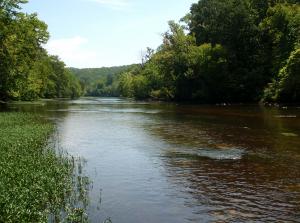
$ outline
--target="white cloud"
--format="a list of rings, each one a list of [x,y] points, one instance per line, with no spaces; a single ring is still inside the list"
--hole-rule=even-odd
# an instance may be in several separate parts
[[[69,38],[55,39],[50,40],[45,46],[50,55],[57,55],[68,67],[85,68],[95,68],[104,66],[108,67],[135,63],[139,61],[134,50],[132,52],[128,52],[127,47],[125,50],[121,50],[118,46],[112,47],[109,43],[104,43],[99,45],[95,45],[95,43],[91,42],[86,38],[79,36]]]
[[[88,39],[79,36],[75,36],[77,37],[58,39],[50,40],[46,46],[45,47],[51,55],[57,55],[65,62],[67,66],[78,67],[84,67],[88,65],[93,63],[97,63],[97,58],[98,56],[96,52],[87,49],[86,46],[88,43]]]

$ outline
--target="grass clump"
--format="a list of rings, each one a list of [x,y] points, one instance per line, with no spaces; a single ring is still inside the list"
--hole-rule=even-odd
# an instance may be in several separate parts
[[[74,180],[76,177],[74,174],[74,159],[58,153],[53,149],[48,147],[48,140],[54,129],[53,124],[43,121],[31,114],[23,113],[0,113],[0,222],[49,222],[49,219],[54,222],[63,221],[62,215],[68,220],[70,216],[79,215],[84,215],[84,211],[80,210],[76,207],[72,197],[77,197],[74,194]],[[78,219],[83,219],[79,216]]]

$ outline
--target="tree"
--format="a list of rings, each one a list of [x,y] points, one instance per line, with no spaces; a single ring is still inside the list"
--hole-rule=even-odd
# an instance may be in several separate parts
[[[14,13],[13,16],[2,9],[0,19],[0,27],[2,31],[0,37],[0,69],[1,73],[0,82],[0,97],[5,100],[10,98],[15,99],[20,99],[24,91],[26,92],[26,81],[29,77],[30,71],[34,65],[42,48],[41,45],[45,43],[48,39],[49,35],[47,31],[47,25],[38,19],[36,14],[29,15],[21,13]]]
[[[222,101],[227,99],[228,92],[227,61],[226,57],[228,52],[220,45],[204,44],[197,46],[195,36],[185,34],[185,27],[172,21],[169,22],[170,30],[163,34],[163,43],[151,57],[143,67],[132,72],[130,74],[126,73],[121,76],[120,85],[124,96],[128,95],[140,99],[151,97],[156,99],[171,100],[198,100],[204,102],[209,102]]]
[[[254,1],[244,0],[202,0],[192,6],[190,15],[188,16],[189,20],[189,26],[191,33],[195,35],[196,39],[198,45],[209,43],[213,45],[220,44],[227,50],[228,56],[228,66],[231,76],[232,88],[236,91],[232,96],[231,100],[240,102],[245,101],[253,101],[260,97],[264,87],[270,80],[271,76],[264,64],[263,55],[260,38],[260,32],[258,26],[260,16],[263,17],[264,12],[259,12],[255,10]],[[266,3],[263,3],[264,7],[266,7]]]
[[[280,70],[277,76],[265,91],[264,97],[264,101],[269,102],[300,102],[300,48],[299,48],[292,52],[284,67]]]
[[[149,47],[147,47],[146,51],[142,51],[141,54],[141,59],[142,61],[141,64],[143,68],[145,64],[150,60],[153,55],[155,51]]]
[[[60,61],[58,57],[53,56],[49,56],[43,45],[49,40],[49,34],[47,30],[47,25],[42,21],[38,19],[37,14],[27,14],[20,12],[21,7],[20,5],[28,1],[22,0],[2,0],[0,3],[0,89],[0,100],[34,100],[40,97],[78,97],[81,93],[81,87],[78,80],[66,68],[63,62]]]
[[[133,74],[130,72],[126,72],[122,74],[121,75],[119,80],[120,82],[119,88],[121,95],[121,96],[126,97],[130,97],[128,98],[134,97],[133,82]]]
[[[28,2],[28,0],[1,0],[0,3],[0,8],[1,12],[5,12],[3,13],[13,15],[19,12],[17,11],[21,9],[21,4],[24,4]]]
[[[163,34],[163,44],[148,58],[143,60],[141,68],[135,71],[128,73],[121,78],[120,85],[130,97],[151,97],[156,99],[175,100],[191,100],[208,103],[223,102],[248,102],[259,101],[263,95],[268,95],[275,100],[298,100],[297,81],[299,77],[291,71],[299,64],[290,59],[297,57],[292,52],[300,48],[300,15],[298,2],[293,0],[202,0],[192,5],[190,13],[180,21],[186,22],[188,26],[169,21],[169,30]],[[270,81],[271,83],[268,89],[264,90]],[[187,26],[190,33],[186,34]],[[288,97],[283,95],[295,95]],[[290,84],[295,81],[295,85]]]
[[[276,75],[281,67],[283,67],[290,55],[297,45],[299,46],[300,42],[300,5],[276,4],[275,6],[268,9],[267,14],[265,18],[260,25],[260,28],[265,41],[265,57],[269,59],[270,72],[274,75]]]

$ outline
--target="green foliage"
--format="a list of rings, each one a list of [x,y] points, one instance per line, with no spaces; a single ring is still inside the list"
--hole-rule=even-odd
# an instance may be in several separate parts
[[[269,84],[268,88],[266,88],[264,96],[264,100],[268,102],[300,102],[300,48],[292,52],[284,67],[280,70],[277,76],[273,81],[273,82]]]
[[[144,99],[149,97],[150,90],[147,77],[146,77],[142,75],[137,75],[139,76],[135,76],[135,78],[133,80],[133,87],[134,91],[133,93],[135,97],[135,98],[140,99]]]
[[[193,50],[191,55],[189,65],[189,77],[191,80],[191,86],[193,86],[192,92],[190,97],[195,100],[195,99],[199,100],[203,102],[223,102],[229,100],[230,89],[229,88],[230,86],[228,70],[227,51],[222,46],[218,44],[213,47],[211,44],[202,44]]]
[[[4,12],[9,14],[13,14],[17,13],[18,10],[22,8],[21,7],[20,4],[24,4],[28,2],[28,0],[1,0],[0,3],[0,7],[1,11],[3,10]]]
[[[274,74],[276,74],[280,68],[284,65],[290,54],[300,42],[300,9],[299,5],[278,4],[268,9],[267,14],[264,20],[260,23],[260,28],[268,45],[266,46],[270,48],[266,50],[269,55],[270,59],[271,71]]]
[[[263,100],[267,102],[299,102],[299,80],[299,74],[298,76],[296,67],[299,66],[299,61],[297,62],[299,53],[300,41],[300,6],[297,4],[284,4],[277,4],[269,8],[266,16],[260,25],[267,47],[268,47],[266,51],[268,54],[264,57],[268,58],[270,69],[270,74],[272,72],[273,80],[266,88],[264,92]]]
[[[47,146],[49,136],[53,131],[53,125],[43,121],[33,115],[21,113],[0,113],[0,179],[0,222],[48,222],[50,216],[56,217],[58,223],[62,210],[69,216],[74,216],[74,210],[78,210],[73,207],[73,196],[77,196],[73,185],[77,176],[74,171],[74,160],[62,154],[57,154],[55,150]],[[82,215],[85,212],[80,208]]]
[[[19,12],[20,4],[28,2],[23,0],[5,0],[0,2],[0,91],[0,100],[34,100],[40,97],[46,96],[57,97],[78,97],[81,93],[78,83],[70,73],[65,69],[65,65],[56,58],[48,56],[42,45],[48,41],[49,35],[47,31],[47,25],[43,22],[39,20],[36,14],[26,14]]]
[[[39,20],[35,14],[28,15],[19,12],[21,4],[27,2],[22,0],[7,0],[0,2],[1,9],[0,14],[0,100],[15,99],[20,100],[33,100],[40,97],[52,98],[67,97],[76,98],[83,94],[90,96],[122,96],[143,99],[151,98],[161,100],[191,100],[206,103],[233,102],[252,102],[262,100],[289,100],[284,96],[279,96],[282,89],[274,89],[280,86],[278,79],[287,79],[282,76],[295,77],[295,82],[298,77],[288,72],[292,54],[300,45],[300,6],[298,0],[201,0],[197,3],[192,5],[190,12],[181,21],[186,24],[178,24],[173,21],[169,22],[169,31],[163,34],[163,44],[156,50],[148,48],[142,56],[142,63],[138,65],[93,69],[66,69],[64,64],[56,57],[47,55],[42,46],[49,38],[46,24]],[[290,87],[292,92],[297,90],[290,84],[286,84],[284,92]],[[294,95],[290,101],[299,100]]]
[[[153,56],[149,60],[145,65],[134,73],[125,73],[121,76],[120,87],[124,96],[134,97],[140,99],[151,97],[155,99],[170,100],[191,100],[212,101],[216,101],[225,100],[226,91],[224,86],[226,83],[227,67],[226,50],[220,45],[203,44],[197,47],[195,37],[185,34],[184,27],[170,21],[170,31],[164,34],[164,42]],[[217,83],[219,87],[215,89],[213,83]]]
[[[79,81],[69,70],[65,68],[65,64],[61,61],[60,61],[58,57],[54,56],[51,56],[47,58],[47,63],[48,68],[47,72],[48,76],[49,85],[47,86],[46,86],[43,97],[50,98],[75,98],[79,97],[82,93],[82,90]]]
[[[127,66],[122,66],[114,67],[106,68],[108,67],[98,68],[89,68],[85,69],[69,68],[69,69],[80,81],[82,88],[84,92],[83,93],[87,96],[120,96],[119,87],[119,74],[128,70],[132,69],[137,65],[129,65]]]
[[[120,83],[119,88],[121,96],[126,97],[130,97],[128,98],[134,97],[134,93],[133,84],[134,75],[130,72],[124,72],[126,73],[122,73],[119,79]]]
[[[270,0],[202,0],[192,5],[190,13],[181,20],[187,25],[181,25],[174,22],[169,22],[170,30],[163,35],[163,43],[155,52],[151,51],[138,70],[121,75],[120,88],[123,95],[138,98],[150,98],[168,100],[191,100],[206,103],[233,102],[248,102],[259,101],[264,94],[272,95],[273,100],[288,101],[295,101],[299,100],[298,96],[282,96],[285,95],[298,94],[295,86],[291,84],[290,78],[297,85],[299,77],[291,73],[291,62],[286,62],[290,55],[300,44],[300,7],[298,1]],[[278,83],[273,81],[272,86],[264,90],[273,79],[282,79]],[[264,96],[266,100],[271,97]],[[285,88],[284,92],[280,88]],[[276,90],[276,94],[271,93]]]
[[[230,101],[252,101],[257,100],[266,84],[270,81],[271,77],[263,63],[259,29],[258,26],[260,21],[265,13],[267,3],[264,1],[234,0],[203,0],[198,3],[193,5],[191,9],[191,14],[189,23],[189,27],[192,33],[195,33],[197,44],[209,43],[216,44],[220,44],[227,50],[228,56],[228,67],[231,76],[230,97]]]
[[[5,14],[5,12],[1,11],[0,24],[1,31],[0,42],[0,69],[1,73],[0,82],[0,97],[4,98],[20,98],[27,85],[27,80],[33,77],[30,77],[30,70],[38,56],[41,44],[45,43],[48,39],[47,26],[42,22],[38,20],[35,14],[29,15],[18,13],[12,17]]]

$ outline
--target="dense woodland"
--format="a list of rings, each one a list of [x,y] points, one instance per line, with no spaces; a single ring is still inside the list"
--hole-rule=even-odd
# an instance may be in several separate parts
[[[149,98],[169,100],[189,100],[206,103],[231,102],[256,102],[262,100],[266,102],[300,102],[300,5],[298,0],[291,1],[261,0],[200,0],[197,4],[193,4],[190,11],[179,24],[174,22],[169,22],[170,30],[163,34],[163,44],[155,51],[148,49],[145,55],[142,66],[122,74],[120,78],[120,91],[122,95],[140,99]]]
[[[70,73],[71,72],[80,80],[81,86],[85,96],[106,96],[110,97],[112,96],[116,97],[120,96],[119,83],[119,77],[121,73],[131,70],[138,65],[126,65],[124,66],[109,67],[97,68],[87,68],[85,69],[69,68]]]
[[[300,5],[299,0],[201,0],[197,3],[192,5],[189,13],[183,17],[179,23],[169,21],[169,30],[164,33],[162,44],[155,50],[147,48],[139,65],[135,65],[109,68],[87,69],[66,68],[64,64],[57,57],[48,55],[42,45],[46,43],[49,37],[47,30],[47,25],[38,19],[36,14],[26,14],[19,12],[20,4],[27,2],[23,0],[1,0],[0,35],[0,100],[14,99],[29,100],[40,98],[78,97],[83,94],[90,96],[121,96],[142,99],[188,101],[203,103],[272,102],[294,103],[300,101]]]
[[[50,37],[47,31],[47,25],[38,19],[37,14],[27,14],[20,12],[21,4],[28,2],[25,0],[0,0],[0,100],[4,101],[11,100],[34,100],[40,98],[54,98],[69,97],[74,98],[79,97],[82,93],[81,87],[79,82],[71,72],[66,68],[64,63],[56,56],[49,55],[43,47]]]

